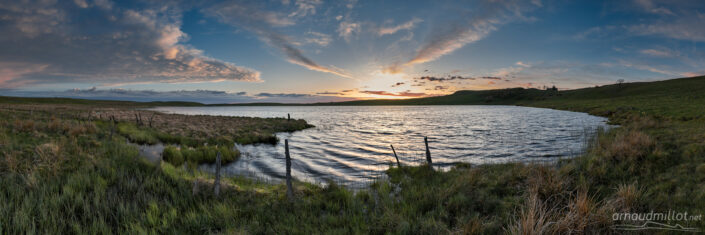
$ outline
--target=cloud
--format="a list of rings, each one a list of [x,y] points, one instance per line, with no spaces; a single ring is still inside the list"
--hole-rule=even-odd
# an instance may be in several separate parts
[[[312,15],[316,13],[316,7],[322,3],[322,1],[320,0],[297,0],[295,4],[297,6],[297,10],[289,14],[289,17],[304,17],[310,14]]]
[[[614,33],[618,30],[622,30],[624,28],[612,25],[605,25],[603,26],[596,26],[580,32],[572,36],[573,39],[578,40],[595,39],[612,38]]]
[[[675,71],[670,71],[665,69],[659,68],[644,64],[634,63],[627,61],[623,60],[619,60],[619,64],[625,67],[651,72],[653,73],[657,73],[670,76],[680,76],[684,75],[683,73],[673,72]]]
[[[516,62],[515,64],[522,67],[527,67],[525,68],[531,67],[531,65],[527,63],[520,61]]]
[[[418,80],[425,80],[433,82],[444,82],[456,80],[476,80],[476,78],[472,77],[466,77],[455,75],[452,76],[450,75],[443,77],[428,76],[424,76],[416,78],[413,79]]]
[[[674,13],[670,10],[669,9],[662,6],[659,6],[651,0],[634,0],[635,3],[639,6],[645,11],[651,13],[661,15],[674,15]]]
[[[324,47],[328,45],[332,40],[331,36],[327,34],[317,32],[313,32],[311,31],[306,34],[312,36],[305,39],[306,43],[311,43],[319,45]]]
[[[701,71],[695,72],[689,72],[683,73],[683,76],[688,77],[692,77],[701,76],[705,75],[705,70]]]
[[[367,91],[360,91],[360,93],[385,96],[405,97],[420,97],[427,96],[427,94],[425,93],[416,93],[408,91],[401,92],[397,93],[392,93],[385,91],[369,91],[365,90]]]
[[[340,23],[338,28],[337,31],[340,37],[349,42],[355,34],[359,33],[361,31],[361,27],[360,23],[351,22],[347,21],[344,21]]]
[[[480,77],[481,79],[494,80],[501,80],[503,79],[499,77],[487,76],[483,76],[485,77]]]
[[[443,22],[443,26],[437,26],[437,31],[432,33],[428,40],[422,47],[418,49],[414,57],[402,65],[407,66],[423,63],[435,60],[460,48],[467,44],[480,40],[496,29],[513,18],[524,19],[523,12],[533,8],[522,4],[518,1],[506,0],[508,1],[494,1],[478,4],[478,8],[464,14],[462,19],[452,23]],[[390,72],[398,71],[398,69],[391,69]]]
[[[391,86],[391,87],[395,87],[400,86],[406,84],[403,82],[398,82],[392,85]]]
[[[256,34],[260,40],[277,49],[286,56],[288,62],[299,65],[311,70],[328,73],[347,78],[353,78],[350,74],[341,69],[330,66],[330,67],[320,65],[304,55],[302,51],[295,47],[291,39],[275,30],[274,27],[290,26],[294,23],[286,18],[275,13],[261,10],[255,6],[237,2],[225,2],[206,9],[203,12],[207,15],[213,16],[222,22],[244,28]]]
[[[677,53],[666,49],[643,49],[645,50],[641,50],[640,53],[651,56],[658,57],[672,57],[676,56]]]
[[[649,24],[641,24],[628,27],[630,31],[638,35],[652,35],[675,39],[692,41],[705,42],[705,27],[702,27],[701,22],[705,22],[705,14],[701,14],[693,13],[693,15],[684,16],[672,21],[662,21]]]
[[[87,8],[89,6],[87,2],[85,1],[87,0],[74,0],[74,3],[81,8]]]
[[[347,98],[343,97],[288,93],[259,93],[254,95],[250,95],[246,92],[230,92],[211,90],[184,90],[166,91],[144,90],[116,89],[99,89],[93,87],[86,89],[73,89],[62,91],[27,91],[12,89],[3,89],[3,95],[11,96],[34,97],[61,97],[106,100],[124,100],[145,102],[152,101],[182,101],[206,103],[210,104],[215,103],[244,103],[267,102],[296,103],[332,102],[347,101],[354,100],[354,98]]]
[[[255,95],[255,96],[262,97],[284,97],[291,98],[306,97],[313,96],[309,94],[308,94],[288,93],[260,93]]]
[[[431,90],[445,90],[449,88],[448,86],[442,86],[438,85],[440,86],[436,86]],[[432,89],[428,89],[426,90],[430,90]]]
[[[409,30],[414,28],[416,24],[417,24],[424,21],[423,20],[418,18],[413,18],[413,19],[402,24],[394,26],[388,27],[380,27],[378,30],[378,35],[382,36],[390,34],[393,34],[401,30]]]
[[[48,95],[62,97],[97,99],[130,100],[135,101],[185,101],[207,103],[227,103],[252,102],[256,101],[252,97],[246,96],[246,92],[239,92],[231,93],[223,91],[207,90],[187,90],[165,91],[143,90],[115,89],[98,89],[95,87],[88,89],[73,89],[62,92],[48,92]]]
[[[330,92],[327,91],[323,92],[318,92],[315,94],[320,95],[343,95],[343,93],[339,92]]]
[[[36,74],[41,72],[45,70],[49,65],[21,63],[9,62],[0,62],[0,87],[9,88],[14,87],[18,87],[26,84],[26,81],[16,79],[24,76],[28,74]]]
[[[640,24],[632,25],[628,26],[629,32],[639,35],[650,35],[681,40],[705,42],[705,27],[703,27],[701,22],[705,21],[705,13],[702,12],[702,2],[696,1],[672,1],[650,0],[635,0],[636,5],[639,6],[641,10],[659,16],[653,16],[640,21]]]
[[[93,1],[89,4],[79,1],[77,6],[91,8],[90,11],[72,10],[73,4],[62,4],[51,1],[23,1],[4,3],[0,12],[0,31],[3,35],[0,39],[0,64],[19,64],[23,66],[3,68],[7,72],[0,82],[0,87],[12,87],[39,84],[47,84],[73,82],[91,82],[105,84],[150,83],[160,82],[171,83],[227,81],[260,81],[260,72],[205,56],[201,51],[185,44],[189,36],[180,30],[180,16],[177,10],[166,7],[155,9],[146,8],[141,10],[122,9],[114,7],[110,1]],[[81,21],[73,21],[79,18],[86,19]],[[90,13],[97,11],[101,14]]]

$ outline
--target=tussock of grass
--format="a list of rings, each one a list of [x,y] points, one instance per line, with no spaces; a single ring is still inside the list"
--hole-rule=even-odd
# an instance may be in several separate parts
[[[180,149],[181,154],[185,161],[199,164],[206,163],[212,164],[216,162],[217,153],[220,152],[221,154],[221,163],[226,164],[235,160],[240,157],[240,153],[238,150],[224,146],[200,146],[196,148],[184,147]]]
[[[178,147],[172,146],[166,146],[163,151],[162,154],[163,160],[175,166],[180,166],[185,162],[184,159],[183,154],[182,156],[181,151]]]

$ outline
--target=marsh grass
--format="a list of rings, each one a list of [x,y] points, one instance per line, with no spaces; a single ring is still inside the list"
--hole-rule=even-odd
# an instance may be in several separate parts
[[[282,120],[166,115],[155,118],[152,129],[132,123],[133,110],[113,110],[90,106],[91,111],[101,110],[103,117],[88,121],[85,115],[61,115],[67,112],[88,112],[85,107],[16,105],[0,107],[0,202],[0,227],[1,233],[201,233],[306,234],[310,233],[473,234],[596,234],[613,233],[611,215],[616,212],[682,211],[696,214],[705,212],[705,121],[702,109],[683,109],[699,103],[700,99],[687,92],[675,94],[657,92],[644,103],[642,97],[605,99],[544,99],[534,105],[606,115],[621,127],[597,132],[581,156],[559,161],[555,164],[509,163],[482,165],[459,164],[445,171],[435,171],[423,166],[390,167],[383,178],[372,181],[365,189],[351,190],[333,181],[323,186],[298,181],[294,182],[296,201],[286,201],[286,187],[280,183],[269,183],[244,177],[223,178],[223,189],[219,198],[212,194],[212,175],[167,161],[156,166],[142,159],[134,146],[126,143],[128,138],[137,139],[142,130],[146,142],[152,137],[161,142],[165,139],[154,132],[187,137],[203,141],[192,147],[174,140],[168,154],[180,154],[188,166],[188,156],[181,150],[196,149],[212,137],[229,136],[237,143],[236,133],[260,133],[265,136],[278,130],[300,128],[301,124],[287,124]],[[124,134],[109,135],[111,126],[104,117],[110,112],[122,123],[128,123]],[[703,220],[679,223],[684,226],[705,229]],[[644,86],[629,86],[619,92],[636,93]],[[609,86],[594,91],[608,94],[619,94]],[[585,90],[562,97],[588,96]],[[702,86],[689,81],[684,87]],[[691,103],[677,104],[682,97]],[[224,132],[216,131],[224,125],[220,121],[227,124]]]

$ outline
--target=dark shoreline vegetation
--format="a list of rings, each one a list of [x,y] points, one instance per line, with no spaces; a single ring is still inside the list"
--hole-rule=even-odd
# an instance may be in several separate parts
[[[663,212],[672,211],[702,214],[705,209],[705,76],[646,83],[630,83],[566,91],[547,91],[531,89],[510,89],[486,91],[462,91],[449,96],[393,101],[354,101],[334,105],[484,104],[519,105],[585,112],[606,117],[621,127],[599,133],[584,155],[552,164],[514,163],[483,165],[460,164],[447,172],[432,171],[422,166],[392,168],[388,171],[389,179],[376,182],[367,189],[354,192],[333,184],[323,187],[301,182],[294,182],[296,201],[286,201],[286,187],[282,184],[267,184],[240,177],[226,177],[219,197],[212,194],[213,176],[167,163],[155,165],[140,157],[136,148],[127,143],[127,139],[179,144],[181,148],[169,147],[170,154],[177,155],[185,162],[184,149],[198,149],[204,142],[213,147],[236,142],[246,143],[260,137],[243,138],[242,133],[273,133],[280,130],[270,128],[278,122],[285,131],[306,128],[305,122],[292,127],[281,123],[285,119],[243,119],[203,116],[161,115],[149,124],[149,111],[140,111],[144,123],[138,124],[130,108],[157,105],[131,102],[105,101],[34,99],[0,97],[0,192],[0,214],[0,232],[7,233],[307,233],[465,233],[473,234],[614,233],[612,215],[618,212]],[[110,110],[124,128],[112,135],[107,106]],[[705,230],[705,221],[676,221],[680,225]],[[57,109],[78,114],[62,117]],[[100,110],[104,117],[94,112],[89,118],[88,111]],[[666,230],[648,230],[658,233]]]

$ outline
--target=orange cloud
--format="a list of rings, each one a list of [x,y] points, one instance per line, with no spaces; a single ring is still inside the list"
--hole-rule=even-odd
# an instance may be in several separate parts
[[[429,95],[425,93],[417,93],[411,92],[407,90],[407,91],[395,93],[391,93],[386,91],[360,91],[360,93],[376,95],[388,96],[403,97],[423,97]]]

